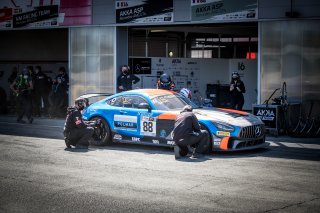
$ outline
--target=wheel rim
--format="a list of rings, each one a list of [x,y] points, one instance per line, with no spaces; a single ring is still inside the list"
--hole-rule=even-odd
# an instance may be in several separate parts
[[[102,122],[100,129],[101,133],[100,131],[100,136],[101,138],[99,139],[103,140],[107,137],[108,137],[107,133],[108,134],[106,129],[106,125],[103,123]]]
[[[100,127],[99,125],[96,129],[95,127],[95,139],[99,140],[99,141],[103,142],[106,137],[108,137],[108,133],[106,128],[107,128],[104,122],[102,121],[100,125]],[[92,120],[96,120],[98,119],[94,119]]]

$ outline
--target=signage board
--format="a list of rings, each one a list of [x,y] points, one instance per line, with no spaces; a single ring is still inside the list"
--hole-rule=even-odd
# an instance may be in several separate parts
[[[115,1],[116,15],[116,23],[160,23],[173,22],[173,0],[158,1],[148,0],[129,0],[125,1]]]
[[[194,21],[232,21],[232,20],[236,21],[243,20],[257,20],[258,18],[257,14],[258,12],[257,0],[243,0],[239,1],[229,0],[191,0],[191,20]]]

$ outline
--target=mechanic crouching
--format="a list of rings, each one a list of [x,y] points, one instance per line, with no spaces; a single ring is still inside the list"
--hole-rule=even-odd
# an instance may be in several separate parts
[[[80,99],[75,100],[75,106],[71,107],[68,107],[66,120],[64,128],[64,137],[67,148],[73,148],[70,146],[75,146],[75,148],[83,149],[87,149],[89,145],[89,144],[94,145],[93,142],[92,137],[94,133],[94,129],[93,126],[94,124],[87,122],[83,121],[81,111],[86,107],[87,103],[86,99],[84,99],[80,98]]]
[[[200,125],[197,118],[192,111],[192,106],[186,105],[181,112],[177,117],[175,121],[173,133],[173,139],[175,142],[174,153],[175,151],[175,158],[178,159],[189,154],[190,150],[188,147],[193,147],[194,149],[192,153],[192,158],[198,158],[202,156],[208,150],[209,142],[209,136],[207,130],[200,130]]]

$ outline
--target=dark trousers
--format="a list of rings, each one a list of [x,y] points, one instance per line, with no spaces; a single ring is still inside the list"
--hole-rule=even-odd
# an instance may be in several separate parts
[[[94,131],[95,130],[91,127],[85,127],[87,128],[76,129],[72,129],[69,136],[71,141],[72,141],[72,145],[77,145],[77,144],[85,146],[89,146],[89,139],[91,139],[93,135]]]
[[[232,108],[238,110],[242,110],[244,103],[244,98],[243,94],[241,94],[231,97],[231,102]]]
[[[175,144],[180,147],[181,151],[180,154],[183,156],[187,155],[189,150],[188,151],[188,146],[195,146],[195,152],[198,153],[202,154],[208,151],[209,143],[209,133],[205,130],[200,130],[202,131],[195,133],[197,134],[191,134],[187,136],[184,138],[176,139]]]
[[[36,91],[35,90],[34,99],[34,111],[35,115],[41,115],[41,112],[42,100],[44,104],[44,113],[47,113],[48,105],[49,107],[48,98],[48,93],[43,89],[44,90]]]
[[[18,105],[18,116],[17,120],[19,121],[23,118],[24,114],[30,120],[32,117],[32,99],[30,95],[19,95],[17,99]]]
[[[65,116],[66,111],[68,102],[68,95],[66,94],[60,93],[56,93],[52,91],[49,95],[49,98],[48,98],[50,106],[48,110],[49,115],[54,117],[59,116]]]

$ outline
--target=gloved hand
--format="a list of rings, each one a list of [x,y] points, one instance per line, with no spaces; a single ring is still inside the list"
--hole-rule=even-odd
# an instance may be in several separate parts
[[[192,134],[196,136],[199,136],[199,132],[192,131],[194,132]]]

